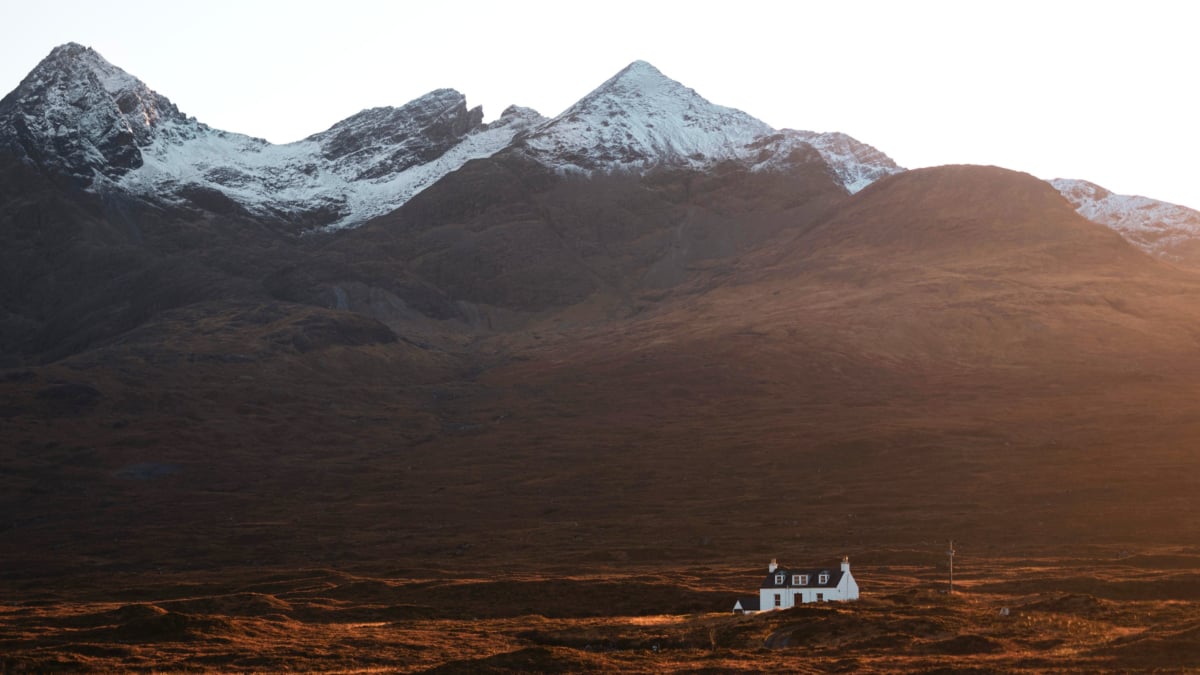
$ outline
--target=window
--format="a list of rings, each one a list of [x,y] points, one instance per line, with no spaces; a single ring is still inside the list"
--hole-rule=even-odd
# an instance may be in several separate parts
[[[780,585],[784,583],[785,575],[783,574],[778,574],[776,575],[775,576],[775,583]]]
[[[816,601],[819,602],[823,602],[824,600],[824,594],[822,593],[817,593],[816,596]]]
[[[825,585],[824,584],[828,583],[829,579],[829,574],[825,573],[819,574],[819,584]]]
[[[774,606],[777,607],[781,607],[781,605],[782,599],[781,594],[776,593],[778,594],[774,594]]]
[[[796,575],[797,579],[796,584],[799,585],[808,585],[809,581],[809,575]]]
[[[798,605],[803,604],[802,593],[795,591],[793,599],[793,605]]]
[[[801,585],[801,575],[793,575],[792,585]]]

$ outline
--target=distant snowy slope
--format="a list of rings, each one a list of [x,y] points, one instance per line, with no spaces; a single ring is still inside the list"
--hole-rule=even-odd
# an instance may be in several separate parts
[[[1119,232],[1132,242],[1151,253],[1174,257],[1182,246],[1196,243],[1200,235],[1200,211],[1182,206],[1140,196],[1117,195],[1096,184],[1081,180],[1060,178],[1049,181],[1076,209],[1082,215],[1090,220],[1110,227]]]

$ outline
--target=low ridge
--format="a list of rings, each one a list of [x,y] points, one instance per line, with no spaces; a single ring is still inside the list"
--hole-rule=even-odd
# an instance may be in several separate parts
[[[991,260],[1033,265],[1039,262],[1064,264],[1085,259],[1110,261],[1147,259],[1113,231],[1082,218],[1051,185],[1028,174],[997,167],[962,165],[909,170],[878,181],[859,193],[828,219],[803,236],[803,256],[812,251],[860,251],[864,248],[885,250],[892,256],[945,261],[966,266]]]

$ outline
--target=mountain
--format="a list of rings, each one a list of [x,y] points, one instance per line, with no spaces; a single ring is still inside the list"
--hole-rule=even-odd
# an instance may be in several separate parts
[[[1200,212],[1190,208],[1140,196],[1119,195],[1088,181],[1061,178],[1049,181],[1083,216],[1095,222],[1109,226],[1146,251],[1177,261],[1195,264],[1200,260]]]
[[[480,108],[467,109],[464,96],[450,89],[436,90],[401,107],[368,109],[302,141],[283,145],[215,129],[182,114],[172,103],[89,48],[73,43],[56,48],[0,104],[0,122],[8,132],[0,136],[0,143],[11,152],[49,171],[70,175],[79,185],[101,193],[125,193],[169,206],[221,211],[241,210],[258,217],[308,226],[349,227],[393,209],[423,188],[473,158],[489,155],[506,146],[516,134],[541,120],[535,111],[511,106],[497,121],[484,126]]]
[[[667,168],[704,170],[731,160],[755,171],[784,170],[796,148],[814,147],[846,190],[855,193],[875,180],[904,170],[883,153],[844,134],[775,129],[739,110],[716,105],[642,61],[632,63],[553,120],[512,105],[494,122],[484,126],[480,108],[468,109],[464,96],[451,89],[437,90],[397,108],[386,107],[364,111],[301,141],[282,145],[212,128],[182,114],[174,104],[89,48],[71,42],[56,48],[0,104],[0,148],[92,191],[133,196],[164,208],[223,213],[239,212],[293,230],[352,228],[399,207],[419,192],[470,161],[513,147],[555,172],[641,172]],[[1118,196],[1085,181],[1058,179],[1053,182],[1085,217],[1117,229],[1141,247],[1178,259],[1190,258],[1200,217],[1193,210],[1141,197]]]

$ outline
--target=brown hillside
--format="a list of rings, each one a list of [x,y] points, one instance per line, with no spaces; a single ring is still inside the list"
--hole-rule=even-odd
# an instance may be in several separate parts
[[[785,228],[735,261],[693,269],[673,294],[631,283],[628,302],[639,314],[573,325],[548,314],[535,327],[432,344],[348,312],[269,302],[210,302],[161,313],[132,333],[49,366],[0,372],[3,469],[0,478],[0,578],[18,601],[0,608],[12,669],[188,669],[193,655],[219,669],[402,669],[788,670],[807,657],[826,669],[923,671],[960,666],[1005,670],[1194,667],[1195,541],[1200,540],[1200,423],[1198,278],[1150,259],[1068,213],[1026,176],[1000,170],[953,167],[880,182],[795,234]],[[746,620],[686,614],[722,611],[753,586],[769,558],[816,564],[850,554],[867,599],[860,605]],[[938,595],[941,553],[947,538],[960,542],[963,597]],[[382,222],[364,235],[380,244],[379,271],[403,256]],[[810,617],[835,638],[815,641]],[[1069,592],[1100,600],[1059,602]],[[636,616],[667,614],[660,624]]]

